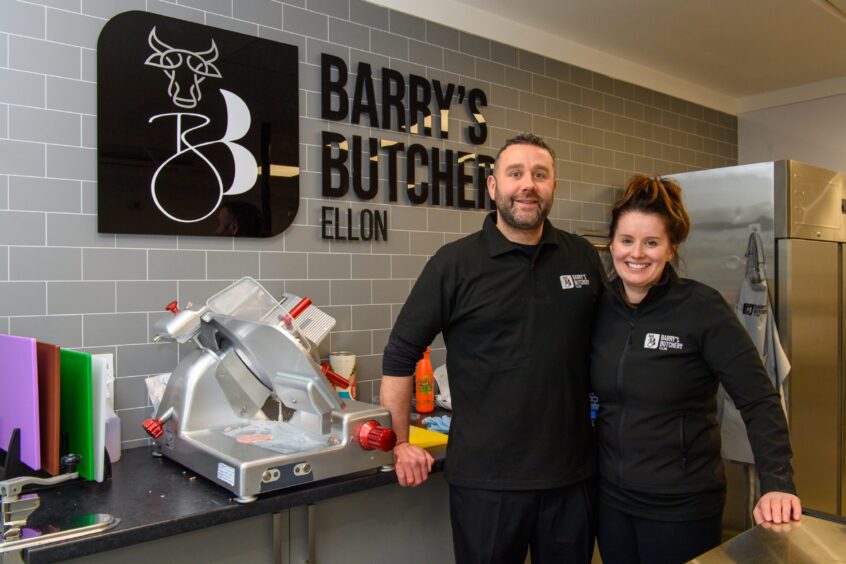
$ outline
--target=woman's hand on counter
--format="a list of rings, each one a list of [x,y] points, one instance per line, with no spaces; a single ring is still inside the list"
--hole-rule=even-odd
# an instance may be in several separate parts
[[[756,524],[767,523],[773,523],[777,524],[790,522],[792,520],[800,520],[802,511],[800,499],[795,495],[783,492],[768,492],[761,497],[754,510],[753,514]]]
[[[413,487],[421,484],[427,479],[434,461],[434,459],[430,453],[423,449],[406,442],[394,446],[394,462],[396,474],[400,485]]]

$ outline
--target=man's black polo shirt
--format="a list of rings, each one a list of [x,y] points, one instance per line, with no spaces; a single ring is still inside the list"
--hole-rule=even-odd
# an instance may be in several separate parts
[[[447,365],[454,411],[447,453],[446,476],[452,485],[498,490],[555,488],[579,481],[595,474],[594,436],[589,421],[589,342],[595,305],[602,290],[602,266],[592,245],[582,238],[557,229],[545,220],[540,246],[533,256],[507,240],[497,228],[495,211],[487,216],[481,231],[442,247],[428,262],[401,311],[393,330],[399,338],[424,348],[441,331],[447,347]]]

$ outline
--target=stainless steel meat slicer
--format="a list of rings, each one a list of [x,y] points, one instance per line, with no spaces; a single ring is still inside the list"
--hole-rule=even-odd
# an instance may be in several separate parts
[[[336,322],[305,299],[287,293],[279,303],[254,279],[244,278],[209,299],[204,308],[178,310],[175,301],[167,306],[172,311],[154,325],[158,338],[184,343],[192,340],[198,346],[180,362],[171,375],[155,415],[144,422],[144,429],[154,438],[161,453],[236,494],[236,502],[253,502],[258,494],[331,477],[381,467],[389,469],[393,461],[391,451],[396,440],[386,409],[353,400],[341,400],[327,377],[339,378],[318,362],[317,347]]]

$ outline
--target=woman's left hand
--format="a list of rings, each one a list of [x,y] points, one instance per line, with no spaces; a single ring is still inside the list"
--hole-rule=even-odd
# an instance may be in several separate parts
[[[762,496],[754,509],[753,514],[756,524],[760,524],[764,522],[779,524],[788,522],[792,519],[798,521],[801,517],[801,503],[799,497],[790,493],[780,492],[769,492]]]

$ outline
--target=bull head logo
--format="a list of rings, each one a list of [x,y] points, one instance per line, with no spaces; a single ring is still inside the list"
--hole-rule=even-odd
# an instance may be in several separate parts
[[[162,69],[169,80],[168,93],[176,106],[189,109],[195,108],[202,97],[200,85],[206,77],[215,78],[222,78],[220,71],[213,63],[218,59],[219,53],[215,42],[211,39],[211,45],[208,50],[201,52],[194,52],[169,46],[157,38],[154,26],[148,37],[148,42],[154,51],[146,60],[144,64]]]

